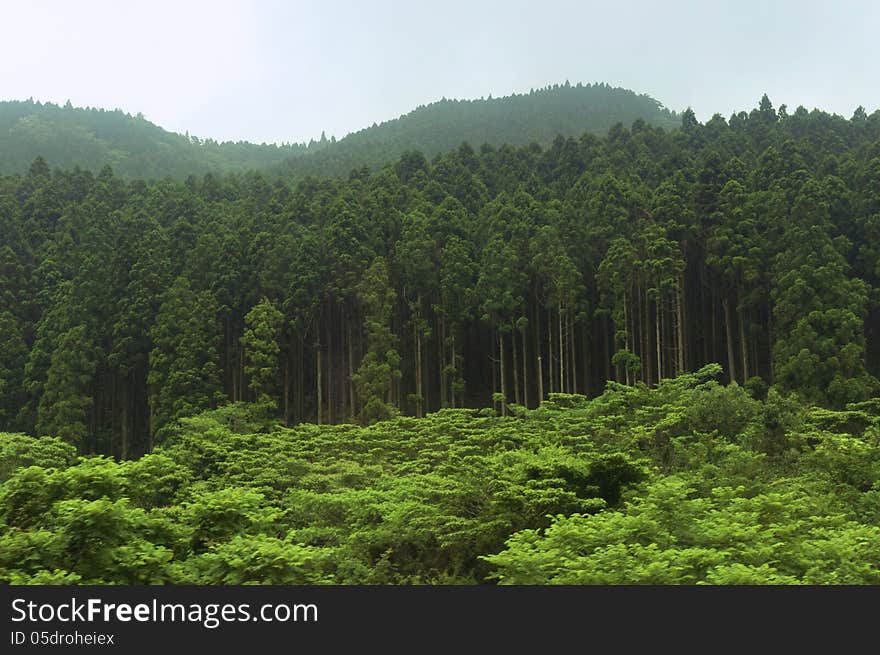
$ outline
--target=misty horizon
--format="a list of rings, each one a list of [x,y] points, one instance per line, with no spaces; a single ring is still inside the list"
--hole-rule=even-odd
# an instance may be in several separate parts
[[[147,9],[99,0],[82,7],[54,1],[6,8],[4,38],[0,40],[0,74],[4,96],[85,107],[118,108],[135,116],[138,112],[168,131],[218,140],[260,143],[303,143],[324,134],[338,138],[443,98],[502,97],[565,81],[601,82],[651,96],[678,113],[691,106],[700,122],[753,108],[764,92],[778,106],[814,108],[847,117],[860,105],[870,113],[880,105],[880,87],[873,72],[880,7],[871,2],[809,3],[791,1],[713,6],[686,0],[660,6],[629,3],[611,8],[601,3],[553,1],[537,6],[527,2],[454,2],[441,8],[385,0],[368,6],[349,2],[190,2],[184,4],[158,0]]]

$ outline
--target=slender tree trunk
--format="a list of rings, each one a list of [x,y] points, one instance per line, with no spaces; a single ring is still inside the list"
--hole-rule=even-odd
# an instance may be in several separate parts
[[[544,344],[542,338],[542,328],[540,311],[536,295],[533,298],[533,320],[535,328],[534,333],[534,353],[535,357],[542,356]],[[543,381],[540,370],[538,373],[538,378],[540,382],[543,386]],[[538,403],[539,405],[543,397],[539,392]]]
[[[676,278],[675,298],[676,320],[676,328],[678,345],[677,352],[677,373],[680,374],[685,370],[685,363],[684,358],[685,354],[684,327],[683,300],[683,287],[681,273]]]
[[[715,287],[712,285],[711,292],[711,304],[710,308],[711,330],[712,355],[711,362],[717,362],[719,361],[717,349],[718,338],[717,333],[717,313],[716,309],[717,305]]]
[[[537,379],[538,385],[538,406],[540,406],[544,399],[543,376],[542,358],[540,354],[538,354],[537,359],[537,365],[538,375]]]
[[[574,328],[574,318],[571,311],[567,313],[567,336],[569,359],[567,364],[568,374],[568,387],[570,393],[577,393],[577,383],[576,368],[575,364],[576,360],[576,355],[575,346],[576,344]]]
[[[605,379],[609,380],[613,379],[617,382],[616,371],[612,372],[611,351],[610,346],[609,331],[610,327],[609,325],[610,321],[606,316],[601,320],[602,328],[604,349],[605,373]]]
[[[528,386],[527,363],[528,358],[527,347],[526,331],[524,328],[521,333],[522,341],[522,368],[523,390],[523,405],[527,408],[529,403],[528,394]]]
[[[125,461],[128,457],[129,443],[129,424],[128,401],[128,397],[131,393],[130,374],[126,380],[126,390],[122,405],[121,428],[121,436],[120,459]]]
[[[494,320],[491,325],[490,344],[491,342],[491,359],[490,357],[491,365],[492,387],[493,400],[492,403],[493,410],[496,409],[496,403],[494,399],[494,395],[499,389],[498,385],[497,360],[498,362],[496,353],[497,345],[494,335],[495,329]]]
[[[773,321],[771,300],[768,297],[767,306],[768,344],[769,382],[770,386],[774,384],[775,374],[774,341]]]
[[[711,289],[710,301],[708,307],[706,304],[706,291],[703,286],[701,274],[700,279],[700,308],[705,319],[707,308],[709,311],[708,321],[703,323],[700,331],[703,336],[703,359],[702,364],[707,364],[710,362],[717,362],[718,358],[715,355],[715,287]],[[712,356],[710,360],[709,356],[709,346],[710,342],[712,346]],[[706,326],[708,322],[710,333],[706,335]]]
[[[357,414],[356,401],[354,389],[354,384],[353,377],[354,373],[353,362],[353,345],[351,323],[350,321],[347,326],[348,366],[348,372],[347,377],[349,392],[349,414],[353,419]]]
[[[459,376],[457,371],[456,354],[455,331],[455,326],[453,326],[450,337],[451,365],[451,369],[453,372],[453,378],[452,383],[454,384]],[[451,405],[453,409],[456,407],[456,397],[454,385],[450,390]]]
[[[565,344],[563,334],[563,316],[561,299],[559,300],[557,306],[557,317],[559,340],[559,388],[562,393],[566,393],[564,370],[565,368],[564,362],[565,360]]]
[[[588,322],[586,319],[582,325],[582,335],[581,339],[583,359],[584,381],[584,393],[585,397],[590,398],[590,342],[588,330]]]
[[[298,375],[297,411],[295,419],[297,423],[305,420],[305,333],[299,340],[299,359],[297,367]]]
[[[656,350],[657,380],[659,384],[663,377],[662,352],[661,329],[662,317],[660,299],[659,294],[655,303],[655,328]]]
[[[148,422],[149,426],[148,437],[148,454],[152,452],[154,444],[155,424],[155,413],[154,402],[150,401],[149,404],[149,418]]]
[[[316,407],[316,421],[318,425],[322,425],[322,408],[323,400],[322,377],[322,352],[320,343],[316,343],[316,394],[317,398]]]
[[[441,316],[439,320],[441,337],[440,335],[439,345],[440,352],[439,356],[440,366],[440,402],[441,408],[446,408],[448,405],[447,395],[448,391],[448,376],[446,370],[447,366],[446,359],[446,320],[445,316]]]
[[[284,351],[283,396],[283,413],[285,425],[290,426],[289,400],[290,376],[290,356],[288,351],[286,348]]]
[[[327,410],[326,415],[328,424],[334,424],[335,415],[334,414],[334,406],[335,394],[333,369],[334,365],[334,349],[332,323],[333,325],[333,309],[331,305],[329,319],[327,322],[327,342],[328,348],[326,368],[327,386]]]
[[[733,382],[737,381],[736,368],[734,353],[732,322],[729,304],[729,299],[726,292],[721,302],[724,315],[727,346],[727,355],[729,370],[730,381]]]
[[[516,346],[515,331],[511,330],[511,337],[512,365],[513,370],[514,386],[514,395],[515,403],[519,405],[521,400],[520,396],[519,375],[519,367],[517,350]]]
[[[416,414],[418,418],[422,418],[422,409],[424,400],[422,395],[423,391],[422,384],[422,369],[421,342],[420,319],[417,315],[415,323],[414,339],[416,367],[415,375],[417,403]]]
[[[505,365],[504,346],[503,333],[499,329],[498,336],[500,367],[500,376],[501,392],[503,400],[502,401],[502,416],[507,416],[507,403],[506,384]]]
[[[737,310],[739,322],[739,327],[741,350],[742,369],[743,379],[743,384],[749,377],[749,372],[748,343],[746,338],[744,314],[744,310],[742,307],[738,306]]]
[[[240,376],[239,380],[239,401],[243,401],[245,397],[245,392],[246,380],[245,376],[244,349],[240,341],[238,342],[239,363],[239,372]]]
[[[652,381],[653,367],[651,359],[649,355],[649,326],[650,312],[648,307],[647,292],[640,284],[637,293],[637,300],[639,308],[640,319],[641,346],[642,370],[642,379],[645,383],[650,385]]]
[[[624,291],[623,301],[624,307],[624,330],[625,348],[628,352],[630,350],[629,341],[630,341],[629,326],[628,313],[627,292]],[[628,386],[632,384],[630,367],[625,364],[625,375],[626,383]]]
[[[644,366],[647,370],[647,384],[651,385],[658,381],[655,375],[656,360],[656,356],[651,354],[651,345],[654,338],[656,327],[655,325],[656,319],[653,315],[646,292],[644,301],[645,303],[646,324],[645,335],[644,361]]]
[[[549,375],[548,382],[548,387],[549,393],[554,393],[555,389],[555,379],[556,381],[554,364],[555,360],[554,345],[554,332],[551,314],[551,310],[548,308],[546,312],[547,316],[548,348],[548,371]]]

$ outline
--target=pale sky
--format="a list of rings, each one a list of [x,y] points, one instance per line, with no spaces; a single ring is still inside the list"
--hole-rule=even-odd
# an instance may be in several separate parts
[[[500,96],[562,82],[604,82],[650,95],[677,112],[691,105],[700,120],[753,108],[765,91],[776,106],[819,108],[849,117],[859,104],[871,112],[880,107],[880,2],[875,0],[685,1],[628,2],[624,0],[461,1],[329,0],[173,0],[0,0],[0,99],[34,99],[143,113],[149,120],[169,130],[218,139],[263,142],[306,141],[325,132],[336,137],[397,116],[437,99]]]

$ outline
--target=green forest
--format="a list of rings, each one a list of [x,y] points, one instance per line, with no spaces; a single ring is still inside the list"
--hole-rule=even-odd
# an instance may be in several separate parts
[[[463,143],[438,151],[409,149],[379,168],[361,159],[340,177],[254,170],[148,181],[101,170],[60,167],[40,155],[24,173],[0,177],[0,513],[0,582],[17,584],[470,583],[535,584],[880,584],[880,111],[842,116],[772,105],[766,94],[754,109],[700,123],[690,109],[665,126],[640,119],[541,143]],[[293,162],[333,152],[343,140]]]
[[[107,111],[102,109],[73,107],[69,102],[63,106],[30,100],[26,101],[0,101],[0,174],[24,173],[36,157],[41,157],[62,168],[82,167],[96,173],[105,165],[110,165],[116,174],[128,178],[161,179],[169,176],[182,179],[191,174],[242,172],[257,168],[264,168],[319,149],[325,144],[314,141],[310,144],[258,145],[242,141],[219,143],[213,140],[171,133],[145,119],[142,115],[132,116],[119,110]]]
[[[478,147],[482,144],[523,146],[535,143],[548,147],[557,136],[579,137],[586,131],[602,136],[618,122],[628,126],[637,120],[669,130],[680,126],[681,118],[649,96],[602,83],[588,84],[567,82],[504,97],[469,100],[445,99],[422,106],[398,118],[352,133],[335,143],[320,141],[310,145],[308,156],[288,158],[282,166],[275,167],[276,172],[284,177],[298,179],[308,176],[347,176],[351,170],[366,167],[375,170],[413,149],[429,158],[456,148],[464,141]]]
[[[325,134],[308,142],[273,145],[217,141],[168,132],[142,117],[121,112],[32,101],[0,103],[0,174],[24,173],[38,155],[60,169],[79,167],[98,173],[103,166],[110,165],[115,174],[127,179],[184,179],[190,175],[237,173],[260,170],[270,179],[298,180],[308,176],[347,177],[351,170],[365,167],[376,170],[414,149],[429,157],[457,148],[462,142],[478,145],[550,145],[557,135],[578,137],[587,131],[602,136],[617,123],[629,125],[638,119],[670,130],[680,125],[680,118],[649,96],[603,84],[564,83],[505,97],[473,100],[443,100],[419,107],[399,118],[368,127],[338,140]]]

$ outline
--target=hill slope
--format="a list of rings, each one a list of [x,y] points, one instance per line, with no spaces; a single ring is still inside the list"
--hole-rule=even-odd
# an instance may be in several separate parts
[[[266,167],[307,151],[306,146],[297,144],[288,146],[258,145],[245,142],[229,142],[203,141],[167,131],[139,116],[132,116],[119,110],[111,111],[28,101],[0,102],[0,174],[23,173],[37,156],[42,156],[53,167],[70,168],[76,166],[96,171],[108,163],[117,174],[129,177],[147,178],[182,177],[191,174],[199,175],[209,171],[226,172]]]
[[[399,118],[355,132],[319,151],[286,162],[287,171],[295,177],[310,175],[346,175],[353,169],[365,166],[375,168],[395,159],[408,150],[418,150],[429,157],[455,148],[465,141],[477,148],[484,143],[495,145],[526,145],[533,142],[547,145],[558,135],[579,136],[586,132],[603,135],[618,122],[628,126],[639,118],[652,125],[671,129],[680,126],[680,118],[649,96],[603,84],[571,86],[568,82],[523,94],[476,100],[443,100],[420,107]]]
[[[484,143],[499,145],[549,144],[557,135],[579,136],[586,132],[605,134],[616,122],[628,125],[638,119],[669,129],[679,126],[680,118],[653,98],[603,84],[571,86],[567,83],[508,97],[471,100],[443,100],[419,107],[404,116],[350,134],[340,141],[324,140],[283,146],[201,140],[167,131],[143,118],[122,112],[27,101],[0,102],[0,174],[23,173],[37,156],[42,156],[52,167],[70,168],[77,166],[95,171],[108,164],[123,177],[160,178],[272,168],[278,174],[299,179],[308,175],[345,176],[353,169],[364,167],[377,168],[412,149],[430,156],[455,148],[465,141],[477,148]]]

